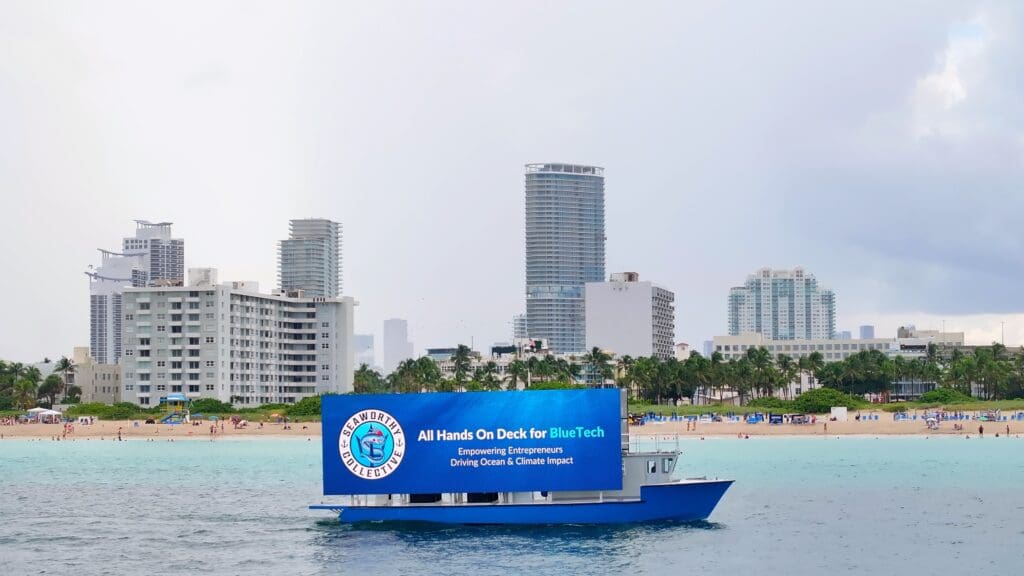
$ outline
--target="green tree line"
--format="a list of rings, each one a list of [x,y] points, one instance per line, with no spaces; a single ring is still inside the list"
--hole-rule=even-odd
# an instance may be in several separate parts
[[[78,403],[82,392],[77,385],[65,385],[66,376],[74,373],[74,366],[68,358],[63,357],[54,364],[54,372],[44,379],[38,368],[20,363],[0,360],[0,410],[21,409],[29,409],[41,404],[52,406],[59,399],[67,403]]]

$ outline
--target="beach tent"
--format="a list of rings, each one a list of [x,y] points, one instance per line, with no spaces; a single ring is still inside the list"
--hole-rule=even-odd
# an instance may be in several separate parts
[[[36,414],[40,422],[47,423],[57,423],[60,419],[62,417],[62,413],[58,411],[46,409],[44,409]]]
[[[48,412],[49,410],[45,408],[37,407],[35,408],[29,409],[27,412],[30,414],[38,414],[44,412]]]
[[[848,414],[847,407],[831,407],[830,415],[832,420],[840,422],[844,422],[848,421]]]

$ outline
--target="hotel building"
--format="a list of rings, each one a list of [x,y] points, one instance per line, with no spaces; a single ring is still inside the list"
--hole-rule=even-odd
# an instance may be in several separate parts
[[[743,286],[731,288],[728,299],[728,333],[733,336],[748,333],[761,334],[772,340],[817,339],[830,339],[835,337],[835,297],[832,291],[819,287],[816,279],[801,268],[790,270],[773,270],[764,268],[749,276]]]

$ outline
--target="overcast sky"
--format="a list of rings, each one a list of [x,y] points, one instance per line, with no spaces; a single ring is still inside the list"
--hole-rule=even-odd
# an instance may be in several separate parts
[[[5,0],[0,6],[0,358],[28,361],[65,355],[89,341],[87,265],[99,263],[98,246],[117,250],[136,218],[173,221],[175,235],[186,239],[186,267],[217,266],[221,280],[253,279],[268,291],[275,284],[275,246],[294,217],[325,217],[343,222],[343,289],[357,300],[356,331],[379,333],[385,317],[407,317],[416,349],[474,341],[478,350],[510,337],[510,317],[524,309],[523,164],[553,160],[606,167],[607,272],[631,270],[676,292],[677,340],[695,343],[726,331],[726,292],[758,267],[804,267],[837,293],[839,330],[871,322],[884,337],[902,323],[967,331],[969,341],[997,340],[1005,320],[1007,345],[1024,342],[1024,226],[1024,43],[1024,5],[1018,2],[476,2],[50,2]]]

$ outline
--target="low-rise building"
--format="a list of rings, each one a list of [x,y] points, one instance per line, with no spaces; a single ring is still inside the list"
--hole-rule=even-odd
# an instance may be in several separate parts
[[[878,350],[889,356],[902,356],[913,358],[927,356],[929,344],[963,346],[963,333],[937,333],[920,336],[900,338],[880,338],[857,340],[813,339],[781,340],[771,340],[760,334],[749,333],[736,336],[714,336],[714,351],[722,354],[724,360],[738,359],[746,355],[748,349],[765,347],[774,358],[780,354],[784,354],[796,359],[808,356],[814,352],[819,352],[827,363],[843,360],[862,351]]]
[[[125,288],[123,300],[124,328],[121,384],[123,400],[145,406],[157,405],[169,393],[182,393],[191,399],[210,397],[242,407],[273,403],[293,403],[306,397],[326,393],[351,392],[354,369],[353,325],[353,298],[306,297],[299,291],[261,294],[255,282],[229,282],[214,286]]]
[[[96,403],[113,404],[121,401],[121,366],[114,364],[99,364],[90,355],[90,347],[75,347],[71,360],[74,368],[64,374],[65,386],[75,385],[81,389],[80,399],[82,403]]]

